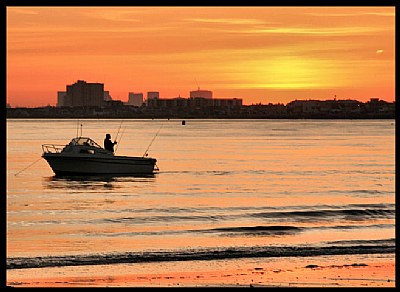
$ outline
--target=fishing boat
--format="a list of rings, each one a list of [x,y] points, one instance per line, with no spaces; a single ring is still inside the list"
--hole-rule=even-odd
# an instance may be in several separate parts
[[[103,148],[90,138],[80,136],[72,139],[67,145],[45,144],[42,145],[42,156],[48,163],[56,175],[143,175],[152,174],[159,169],[156,166],[156,159],[147,156],[147,151],[143,157],[119,156],[110,151]]]

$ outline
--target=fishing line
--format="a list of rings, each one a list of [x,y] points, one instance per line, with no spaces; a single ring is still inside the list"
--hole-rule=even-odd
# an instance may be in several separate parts
[[[29,165],[15,174],[15,176],[16,176],[23,171],[30,167],[36,163],[43,158],[41,157],[34,162]]]
[[[148,154],[147,153],[153,142],[158,135],[164,123],[162,123],[156,134],[151,141],[145,152],[142,157],[144,157]]]

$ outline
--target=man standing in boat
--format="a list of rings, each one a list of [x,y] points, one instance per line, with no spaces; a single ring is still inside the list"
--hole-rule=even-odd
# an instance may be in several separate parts
[[[118,143],[116,141],[112,142],[111,140],[111,136],[110,134],[106,134],[106,138],[104,140],[104,148],[109,151],[114,152],[114,145]]]

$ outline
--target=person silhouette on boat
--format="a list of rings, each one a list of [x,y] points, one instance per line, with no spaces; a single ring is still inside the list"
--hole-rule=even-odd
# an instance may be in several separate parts
[[[114,145],[118,143],[116,141],[112,142],[111,140],[111,136],[110,134],[106,134],[106,138],[104,140],[104,148],[109,151],[114,152]]]

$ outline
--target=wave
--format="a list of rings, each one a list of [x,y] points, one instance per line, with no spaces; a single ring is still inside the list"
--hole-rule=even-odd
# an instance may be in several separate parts
[[[186,261],[203,260],[205,261],[214,260],[265,257],[302,257],[328,255],[380,254],[395,253],[395,243],[394,239],[386,239],[366,242],[360,241],[355,241],[352,246],[347,240],[345,245],[335,241],[335,245],[323,246],[263,246],[241,247],[233,247],[198,249],[172,250],[159,251],[131,252],[100,254],[67,255],[63,256],[27,257],[19,257],[7,258],[6,269],[21,269],[51,267],[94,265],[99,265],[158,262],[173,261]]]
[[[217,221],[224,217],[223,216],[209,215],[180,215],[182,216],[174,215],[156,215],[158,216],[129,217],[113,218],[109,218],[101,219],[102,223],[134,223],[138,224],[142,223],[161,222],[170,222],[179,221],[177,222],[186,221],[201,221],[199,222],[208,221]]]
[[[353,221],[358,221],[368,219],[395,219],[395,210],[386,208],[383,209],[379,208],[362,208],[354,209],[350,209],[327,209],[317,210],[295,211],[261,212],[252,214],[253,217],[258,217],[274,219],[291,219],[296,218],[300,220],[329,220],[335,217],[338,217],[342,219]]]
[[[240,170],[161,170],[156,173],[169,175],[184,174],[196,175],[200,176],[207,175],[250,175],[272,175],[286,177],[295,175],[300,176],[330,176],[340,174],[348,175],[352,174],[359,175],[387,175],[385,174],[392,175],[394,170],[374,170],[368,169],[362,170],[358,169],[344,170],[330,169],[322,170],[318,169],[312,170],[277,170],[255,169],[244,169]],[[346,192],[354,193],[358,193],[358,192],[370,194],[382,194],[387,193],[377,190],[357,190],[343,191],[335,190],[331,192],[348,193]]]
[[[216,228],[211,230],[222,231],[229,231],[231,232],[236,231],[290,231],[297,230],[301,229],[299,227],[289,226],[245,226],[241,227],[236,227]]]
[[[214,232],[233,233],[233,234],[237,233],[241,233],[241,235],[245,234],[258,235],[287,235],[294,234],[298,232],[302,231],[303,228],[294,226],[240,226],[238,227],[229,227],[217,228],[205,230],[207,232]]]
[[[387,238],[389,239],[371,240],[346,240],[330,241],[324,242],[327,244],[332,244],[351,245],[374,245],[379,244],[383,246],[394,246],[395,244],[395,239],[393,238]]]
[[[272,210],[267,212],[245,212],[237,214],[194,214],[190,212],[183,214],[176,213],[175,215],[171,214],[164,215],[144,216],[121,217],[100,219],[102,223],[129,223],[133,224],[151,222],[171,222],[194,221],[202,222],[213,221],[213,222],[226,220],[236,218],[244,218],[253,217],[265,219],[272,221],[283,221],[290,222],[294,220],[298,222],[310,222],[331,220],[360,221],[375,219],[395,219],[395,209],[364,208],[362,209],[347,209],[341,210],[335,209],[311,210],[299,211],[301,210],[281,211]]]
[[[186,225],[191,222],[204,223],[219,223],[222,227],[208,230],[180,230],[186,232],[217,232],[246,233],[257,232],[265,234],[275,234],[280,233],[287,234],[305,230],[304,224],[311,223],[320,225],[313,228],[338,229],[365,228],[372,227],[387,228],[386,222],[379,222],[383,220],[395,220],[395,204],[350,204],[346,205],[330,206],[326,205],[312,206],[303,205],[295,206],[268,206],[224,207],[198,207],[186,208],[182,207],[160,208],[128,208],[107,210],[100,218],[76,218],[57,220],[41,220],[8,222],[8,224],[18,226],[60,224],[74,225],[79,224],[130,224],[128,225],[163,223]],[[249,221],[249,219],[259,226],[252,226],[226,227],[229,222],[241,220]],[[326,226],[325,222],[336,222],[337,226]],[[365,225],[374,219],[377,225]],[[61,210],[56,212],[62,214],[70,212]],[[287,227],[292,224],[292,228]]]
[[[393,228],[396,226],[393,224],[373,224],[371,225],[345,225],[323,226],[310,227],[294,226],[249,226],[229,227],[217,228],[202,230],[190,230],[188,231],[203,232],[215,232],[222,233],[221,235],[227,234],[230,235],[238,234],[242,236],[247,234],[253,236],[265,236],[272,235],[270,236],[281,235],[293,235],[298,233],[307,231],[312,230],[348,230],[364,228],[370,228],[374,229],[385,228]]]
[[[250,226],[228,227],[205,229],[194,229],[172,230],[144,231],[123,232],[101,233],[91,233],[85,234],[85,236],[92,237],[112,237],[143,236],[162,236],[181,235],[187,233],[201,234],[208,233],[215,234],[222,237],[226,236],[231,237],[239,236],[243,237],[278,236],[282,236],[295,235],[301,232],[306,232],[312,230],[354,230],[362,228],[369,228],[373,229],[386,228],[394,228],[395,224],[374,224],[372,225],[345,225],[327,226],[307,227],[285,226]]]

